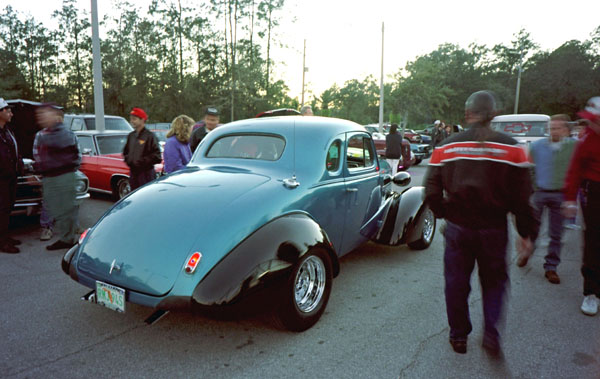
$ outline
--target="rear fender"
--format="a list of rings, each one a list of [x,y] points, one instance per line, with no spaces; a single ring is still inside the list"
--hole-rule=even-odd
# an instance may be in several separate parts
[[[392,245],[394,246],[413,241],[419,238],[418,221],[423,208],[424,195],[425,195],[424,187],[418,186],[409,188],[400,194],[394,193],[386,200],[391,202],[391,203],[384,217],[381,227],[373,240],[375,242],[387,245]]]
[[[297,261],[313,248],[321,248],[329,254],[332,264],[334,277],[339,271],[339,262],[332,246],[327,236],[317,223],[306,214],[296,213],[280,217],[263,226],[236,247],[215,266],[196,287],[193,292],[192,299],[199,306],[212,306],[217,305],[224,306],[236,304],[249,297],[273,302],[262,290],[276,289],[281,288],[280,283],[288,278]]]

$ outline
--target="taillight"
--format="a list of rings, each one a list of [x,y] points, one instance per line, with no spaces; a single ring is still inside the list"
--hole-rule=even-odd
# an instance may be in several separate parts
[[[196,252],[191,255],[186,264],[185,268],[184,268],[186,272],[190,274],[194,272],[196,268],[202,257],[202,255],[200,252]]]
[[[81,245],[83,241],[87,235],[90,229],[91,228],[87,228],[80,236],[78,242]]]

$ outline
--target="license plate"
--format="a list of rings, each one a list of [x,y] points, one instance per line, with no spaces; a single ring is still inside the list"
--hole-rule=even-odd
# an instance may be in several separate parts
[[[118,312],[125,312],[125,290],[121,288],[105,283],[96,280],[96,302],[110,309],[114,310]]]

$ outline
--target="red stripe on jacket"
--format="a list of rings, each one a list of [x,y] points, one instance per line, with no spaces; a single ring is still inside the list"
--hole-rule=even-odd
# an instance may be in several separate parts
[[[469,141],[467,142],[458,142],[448,144],[435,148],[429,163],[431,165],[444,165],[444,163],[457,160],[481,160],[494,161],[522,167],[527,167],[531,166],[523,148],[517,145],[510,145],[491,142],[477,142]]]

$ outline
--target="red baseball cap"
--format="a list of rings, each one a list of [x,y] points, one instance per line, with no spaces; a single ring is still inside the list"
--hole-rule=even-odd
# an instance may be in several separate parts
[[[146,113],[143,109],[139,108],[133,108],[131,112],[129,113],[132,115],[140,118],[144,120],[145,122],[148,118],[148,117]]]
[[[600,96],[596,96],[589,99],[584,110],[577,113],[578,116],[588,120],[596,123],[600,123]]]

